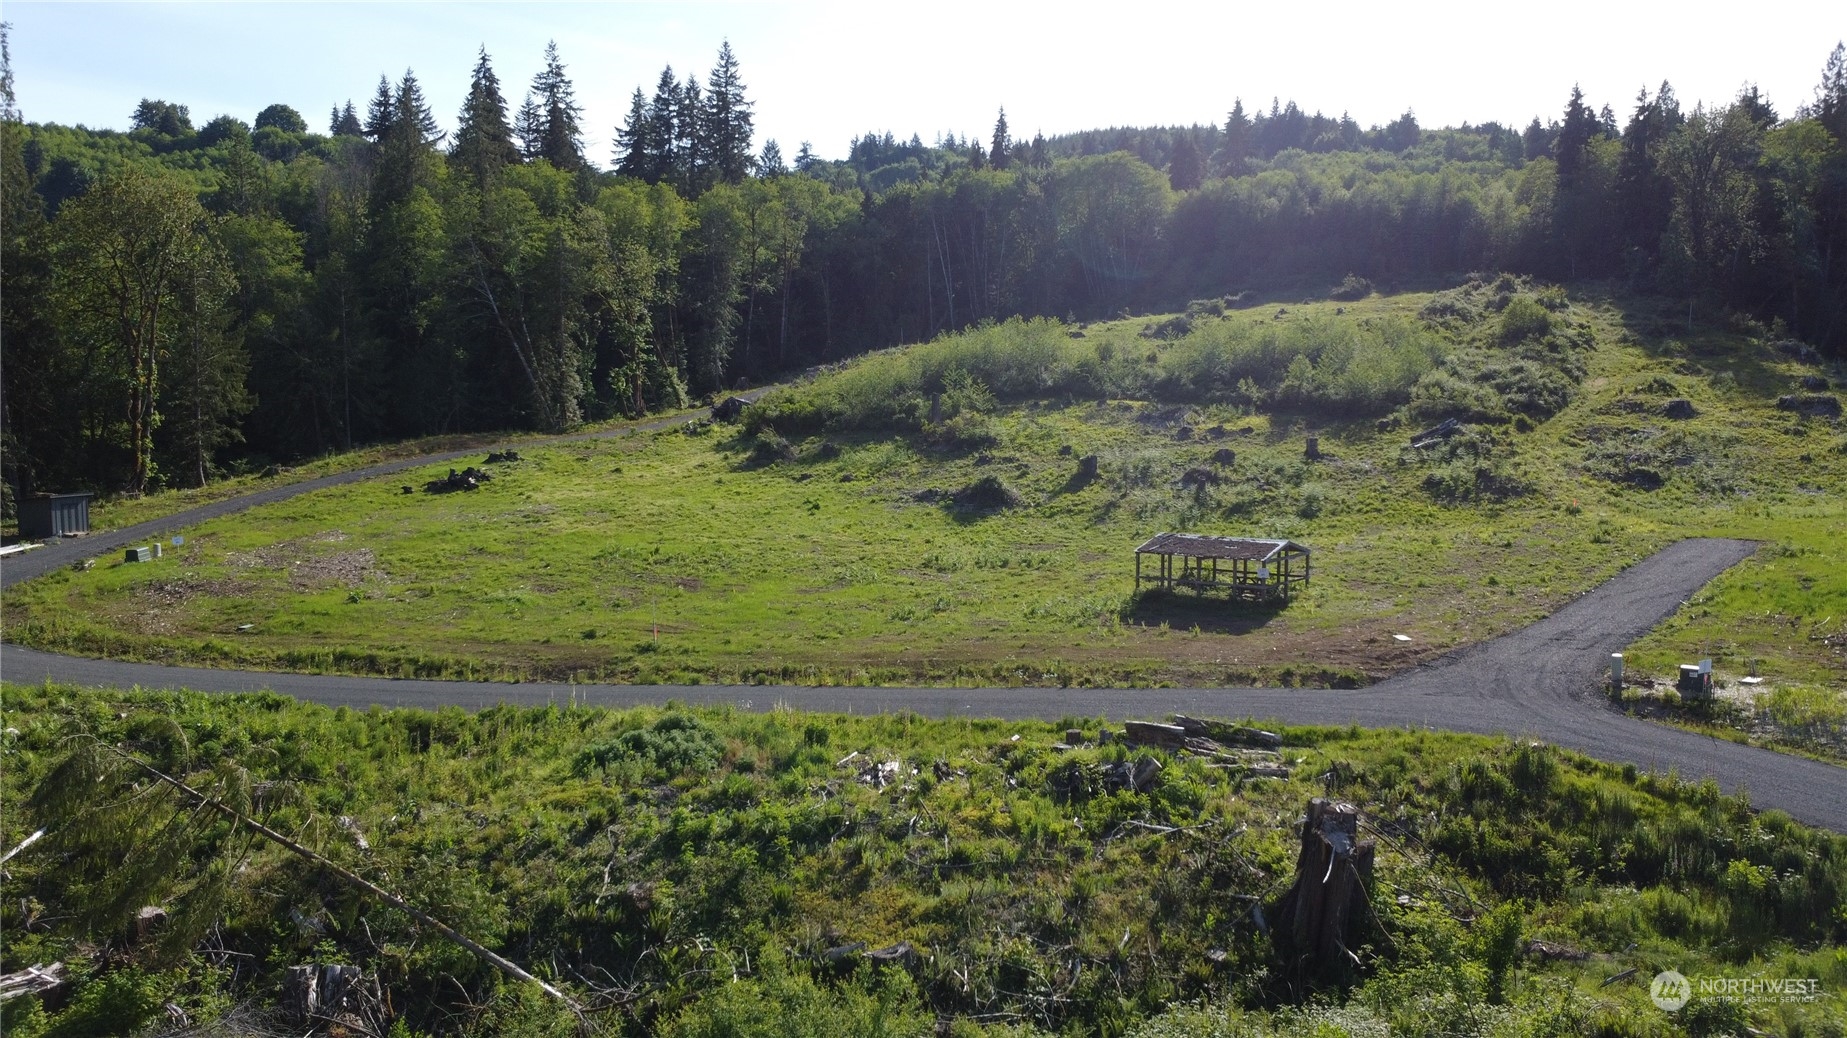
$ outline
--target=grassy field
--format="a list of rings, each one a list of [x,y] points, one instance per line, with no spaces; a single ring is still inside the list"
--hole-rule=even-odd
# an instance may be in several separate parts
[[[7,1035],[79,1036],[222,1023],[254,1033],[283,1033],[276,991],[288,967],[315,962],[355,965],[380,984],[369,1021],[394,1035],[570,1035],[577,1022],[536,992],[512,983],[408,917],[286,853],[192,810],[120,756],[127,753],[245,811],[522,964],[588,1006],[594,1031],[611,1035],[730,1036],[1347,1035],[1711,1035],[1758,1030],[1838,1037],[1847,1014],[1847,842],[1698,786],[1642,775],[1540,745],[1430,732],[1281,729],[1284,778],[1259,778],[1219,760],[1098,743],[1104,721],[1077,717],[1055,724],[678,709],[330,710],[270,695],[155,694],[4,685],[0,842],[11,848],[39,825],[51,834],[8,863],[0,905],[3,969],[65,961],[75,981],[53,1002],[15,998],[0,1009]],[[1379,855],[1352,969],[1316,980],[1277,956],[1250,907],[1272,905],[1294,873],[1296,821],[1310,797],[1330,795],[1358,804]],[[1698,998],[1675,1014],[1650,1004],[1649,978],[1669,968],[1692,978],[1814,980],[1813,1000]],[[1111,788],[1104,770],[1149,756],[1164,766],[1145,791]],[[853,948],[910,944],[906,965],[880,971]],[[143,903],[165,906],[168,922],[147,937],[124,923]],[[1072,726],[1084,744],[1058,748]]]
[[[398,675],[836,683],[1356,685],[1533,620],[1672,540],[1706,534],[1759,539],[1765,548],[1714,584],[1628,654],[1633,678],[1667,680],[1678,663],[1712,657],[1725,696],[1693,719],[1838,755],[1847,712],[1847,452],[1840,421],[1779,409],[1777,399],[1817,374],[1748,328],[1683,328],[1674,314],[1582,291],[1576,298],[1502,278],[1439,293],[1239,311],[1208,300],[1184,314],[1070,328],[1051,322],[1014,322],[867,359],[763,401],[746,422],[530,448],[473,492],[423,493],[448,465],[315,494],[187,531],[187,546],[150,565],[108,559],[10,591],[3,609],[9,639],[50,648],[163,661]],[[1135,594],[1133,546],[1162,529],[1291,538],[1314,548],[1314,578],[1306,594],[1282,609]],[[1409,435],[1441,415],[1464,418],[1464,432],[1430,449],[1411,449]],[[1628,690],[1640,709],[1683,711],[1664,684]],[[1096,478],[1079,473],[1085,455],[1098,457]],[[1324,456],[1304,457],[1311,432]]]

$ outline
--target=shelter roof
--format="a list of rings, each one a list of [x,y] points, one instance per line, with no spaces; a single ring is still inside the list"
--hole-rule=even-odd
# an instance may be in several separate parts
[[[1138,553],[1153,553],[1199,558],[1215,558],[1266,562],[1285,552],[1308,554],[1310,549],[1292,541],[1276,539],[1241,538],[1185,533],[1159,533],[1136,549]]]

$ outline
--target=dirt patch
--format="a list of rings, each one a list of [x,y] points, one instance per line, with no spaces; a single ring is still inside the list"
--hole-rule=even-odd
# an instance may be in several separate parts
[[[287,572],[291,585],[300,590],[337,586],[352,587],[385,576],[370,548],[330,552],[312,546],[343,541],[346,535],[333,531],[325,534],[282,542],[252,551],[227,553],[226,562],[239,569],[279,569]]]
[[[675,585],[683,591],[696,591],[702,589],[705,585],[701,578],[685,576],[677,576],[672,578]]]
[[[205,579],[188,576],[170,580],[155,580],[140,588],[140,596],[151,605],[160,608],[176,606],[201,595],[222,598],[240,597],[251,593],[254,587],[250,582],[229,578]]]

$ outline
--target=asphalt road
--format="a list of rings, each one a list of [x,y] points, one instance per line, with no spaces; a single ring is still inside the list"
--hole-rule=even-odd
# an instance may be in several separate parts
[[[1361,690],[956,688],[819,688],[796,686],[683,686],[437,681],[215,670],[69,657],[0,644],[0,676],[17,683],[50,680],[89,686],[193,689],[212,692],[269,690],[328,705],[481,708],[498,704],[574,703],[618,707],[674,701],[765,710],[781,705],[816,711],[1058,720],[1066,717],[1160,718],[1175,712],[1198,716],[1249,717],[1284,723],[1433,728],[1543,740],[1606,760],[1695,780],[1712,776],[1727,792],[1747,792],[1754,806],[1780,809],[1806,823],[1847,833],[1847,769],[1709,737],[1623,715],[1597,692],[1610,657],[1665,618],[1700,587],[1756,550],[1754,542],[1714,539],[1679,541],[1536,623]],[[211,518],[321,489],[478,454],[473,450],[384,464],[204,506],[125,530],[51,545],[0,564],[0,588]],[[685,417],[644,424],[660,427]]]

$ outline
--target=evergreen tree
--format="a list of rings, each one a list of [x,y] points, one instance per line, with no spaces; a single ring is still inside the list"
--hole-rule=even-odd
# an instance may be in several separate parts
[[[10,57],[10,23],[0,22],[0,123],[17,123],[22,121],[17,105],[14,78]]]
[[[771,139],[766,142],[761,155],[757,161],[757,167],[760,175],[767,179],[774,179],[787,173],[788,169],[784,162],[779,144],[776,140]]]
[[[1175,142],[1169,165],[1169,179],[1171,188],[1176,191],[1185,191],[1197,189],[1204,180],[1204,162],[1191,130],[1180,132]]]
[[[1600,125],[1596,117],[1584,103],[1581,89],[1574,85],[1565,113],[1565,117],[1554,145],[1554,150],[1561,190],[1574,190],[1590,144],[1600,133]]]
[[[681,183],[679,172],[684,160],[683,143],[680,139],[680,121],[681,91],[671,66],[665,66],[657,81],[657,86],[648,106],[645,160],[640,176],[650,184],[664,182]]]
[[[1552,131],[1541,122],[1538,116],[1534,116],[1522,134],[1523,156],[1529,162],[1544,156],[1551,150]]]
[[[334,136],[364,136],[364,127],[358,118],[352,102],[348,99],[343,108],[338,106],[334,108],[330,122],[330,134]]]
[[[804,140],[801,144],[794,162],[795,171],[804,174],[809,173],[819,161],[813,152],[810,141]]]
[[[696,196],[710,185],[711,169],[710,141],[705,132],[706,123],[704,94],[697,80],[690,73],[677,93],[673,130],[673,163],[670,181],[685,196]]]
[[[451,163],[472,174],[478,185],[484,185],[500,169],[518,161],[518,152],[512,141],[512,130],[507,118],[507,106],[483,45],[473,73],[470,89],[458,118],[456,137],[450,155]]]
[[[1622,135],[1615,186],[1616,199],[1622,244],[1644,258],[1651,259],[1657,255],[1671,215],[1672,203],[1672,186],[1659,171],[1659,158],[1670,131],[1668,112],[1661,99],[1672,101],[1672,89],[1664,82],[1661,94],[1652,100],[1644,86],[1637,95],[1636,106]]]
[[[1401,153],[1415,146],[1420,138],[1421,131],[1413,111],[1407,110],[1400,118],[1387,125],[1380,135],[1380,142],[1383,149],[1395,153]]]
[[[522,138],[530,157],[546,159],[559,169],[574,170],[583,165],[583,144],[580,123],[582,112],[574,97],[574,88],[559,57],[556,42],[548,42],[545,54],[545,66],[534,78],[527,104],[522,107]]]
[[[1000,110],[992,133],[988,161],[989,165],[996,170],[1006,170],[1010,163],[1011,139],[1003,105]]]
[[[1837,42],[1826,63],[1821,81],[1816,88],[1816,99],[1811,109],[1814,117],[1839,141],[1847,142],[1847,45]]]
[[[1748,118],[1761,130],[1769,130],[1777,124],[1778,118],[1775,109],[1763,95],[1756,84],[1747,84],[1740,92],[1735,103],[1743,107]]]
[[[1600,129],[1604,140],[1618,140],[1620,136],[1620,129],[1613,109],[1606,103],[1600,108],[1598,117]]]
[[[614,140],[615,145],[613,154],[615,173],[644,180],[650,165],[650,150],[648,118],[646,100],[638,86],[632,96],[630,110],[622,126],[616,129]]]
[[[367,118],[362,133],[375,144],[381,143],[389,134],[397,115],[397,107],[387,78],[382,73],[377,88],[369,105]]]
[[[727,40],[721,46],[716,65],[710,75],[703,113],[703,133],[706,143],[705,151],[718,182],[734,184],[742,182],[751,171],[753,126],[752,105],[745,95],[737,61]]]

